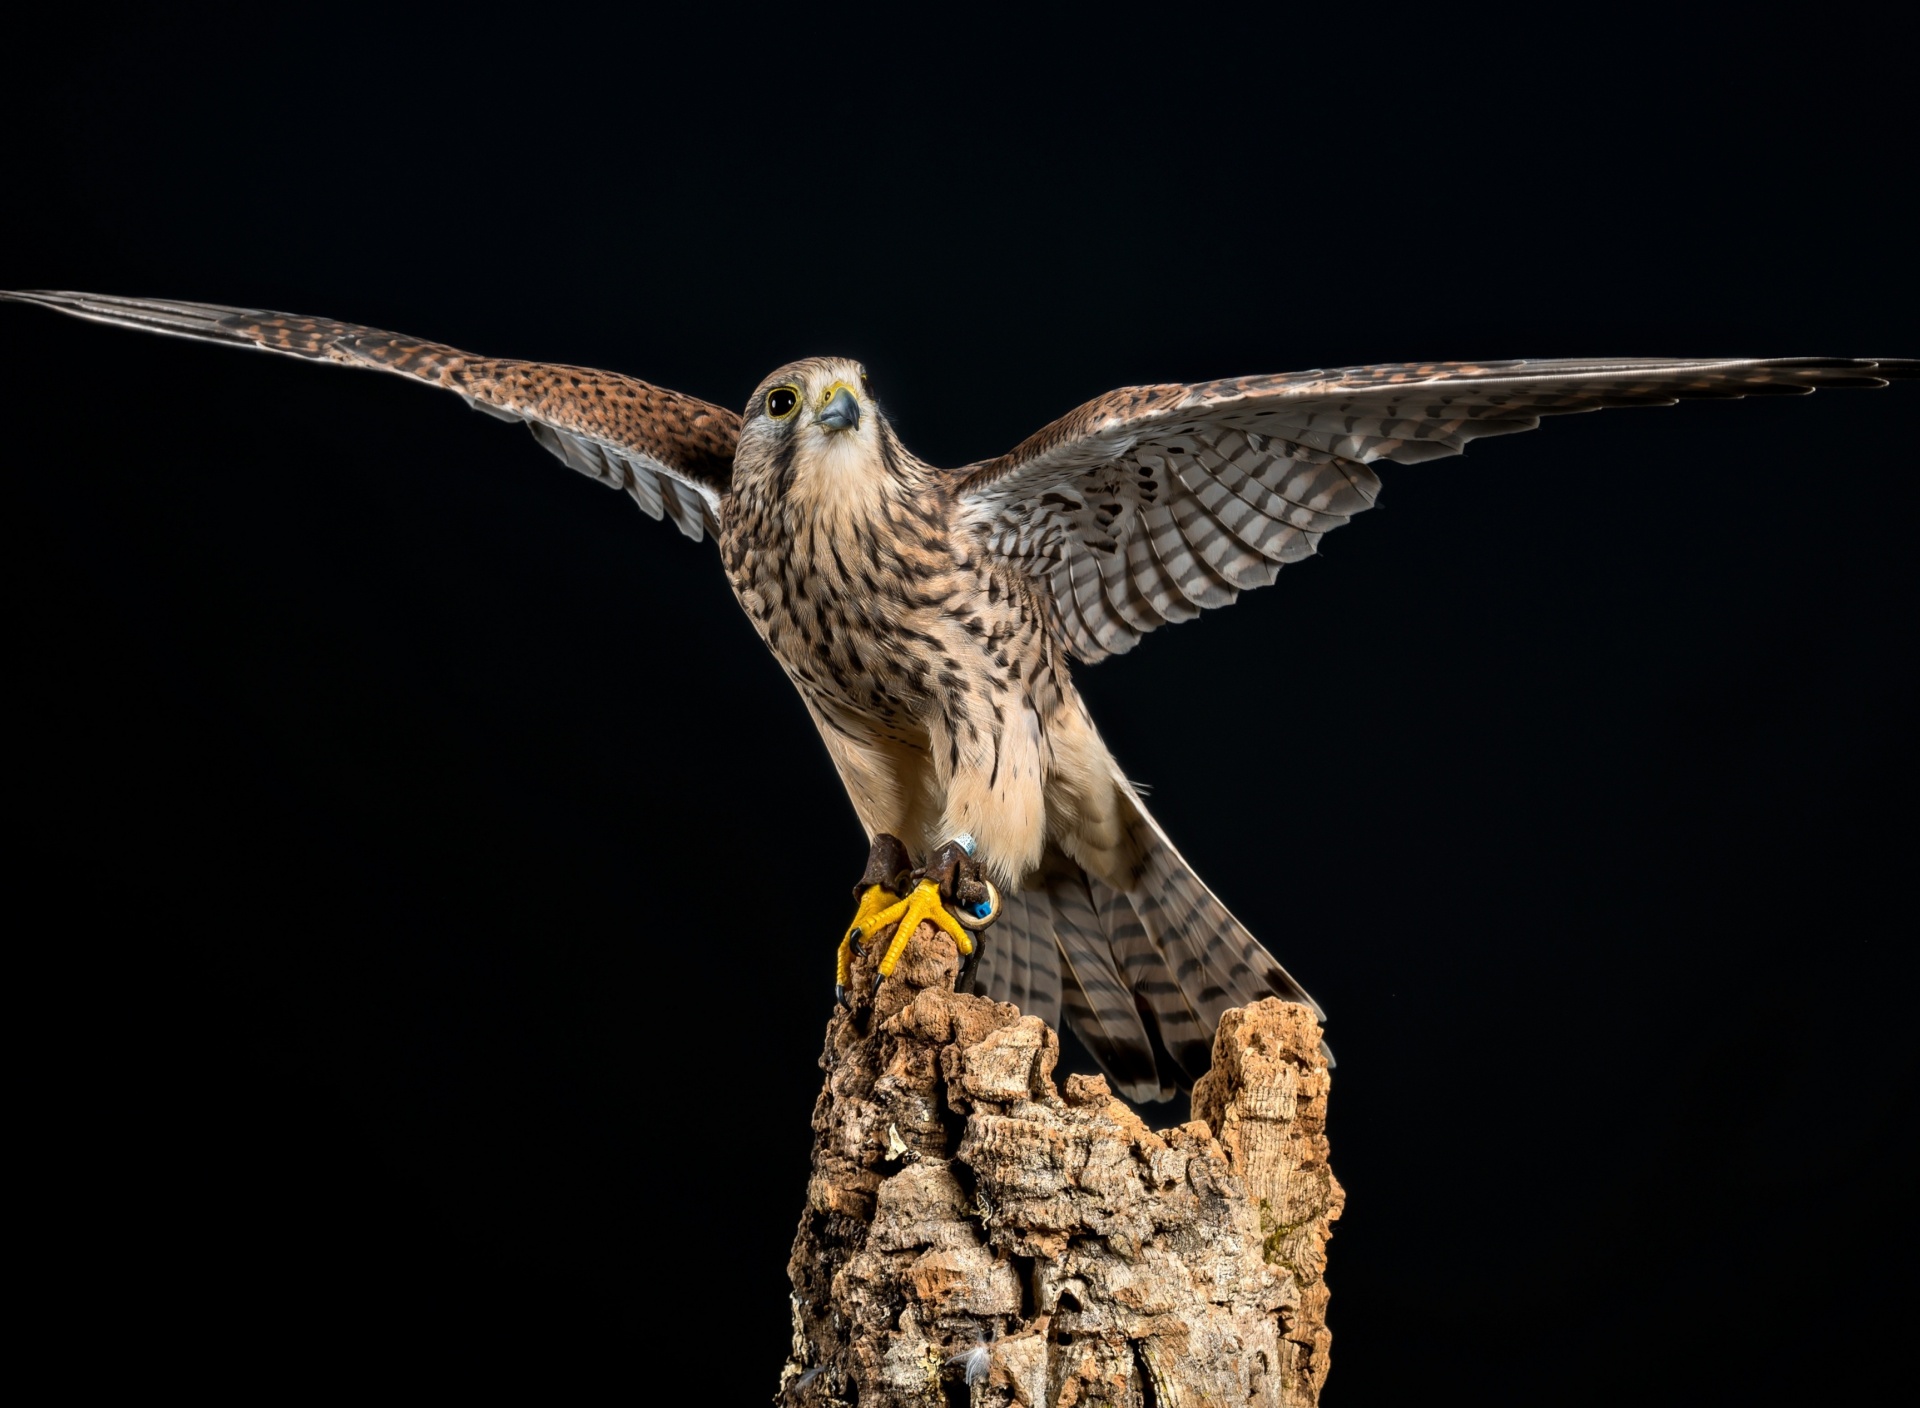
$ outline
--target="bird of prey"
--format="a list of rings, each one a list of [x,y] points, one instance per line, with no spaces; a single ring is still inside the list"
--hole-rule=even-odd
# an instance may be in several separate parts
[[[1119,389],[1080,406],[1000,457],[948,471],[923,463],[900,442],[859,363],[831,356],[794,361],[764,379],[741,414],[614,372],[484,357],[355,324],[199,303],[28,291],[6,298],[109,324],[402,374],[457,393],[477,410],[526,424],[543,447],[696,539],[713,537],[737,600],[804,700],[871,842],[838,966],[845,982],[850,946],[898,924],[878,969],[888,973],[921,920],[934,922],[972,959],[975,987],[1056,1024],[1064,1015],[1120,1091],[1137,1100],[1164,1099],[1208,1069],[1213,1030],[1225,1009],[1271,995],[1318,1006],[1195,875],[1112,758],[1074,687],[1068,668],[1127,651],[1151,630],[1225,604],[1315,551],[1319,538],[1376,502],[1378,462],[1413,463],[1459,454],[1472,439],[1536,428],[1543,415],[1884,383],[1920,374],[1920,361],[1834,358],[1575,360],[1396,364]]]

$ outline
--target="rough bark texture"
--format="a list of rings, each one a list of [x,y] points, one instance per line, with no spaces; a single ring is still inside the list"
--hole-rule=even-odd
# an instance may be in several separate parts
[[[1194,1122],[1154,1133],[1098,1077],[1072,1076],[1055,1089],[1056,1033],[1012,1006],[952,992],[958,961],[950,939],[923,924],[893,976],[872,993],[872,953],[854,971],[853,1004],[832,1017],[822,1064],[828,1075],[814,1112],[814,1163],[791,1262],[793,1342],[776,1401],[795,1405],[1079,1405],[1314,1405],[1327,1373],[1325,1246],[1345,1198],[1328,1165],[1324,1125],[1329,1073],[1311,1011],[1273,998],[1227,1014],[1216,1037],[1212,1069],[1194,1091]]]

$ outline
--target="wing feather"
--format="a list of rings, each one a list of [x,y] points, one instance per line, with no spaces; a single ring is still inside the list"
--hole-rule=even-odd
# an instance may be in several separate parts
[[[553,364],[482,358],[445,346],[350,323],[209,304],[50,291],[0,292],[0,300],[30,303],[94,322],[401,374],[457,393],[470,406],[498,419],[523,421],[546,449],[583,474],[629,493],[649,516],[669,519],[690,538],[717,533],[740,424],[735,412],[616,373]]]
[[[1143,586],[1131,569],[1131,553],[1117,551],[1102,558],[1101,567],[1103,588],[1118,617],[1127,624],[1133,637],[1112,648],[1112,653],[1123,653],[1141,636],[1167,621],[1146,597]]]
[[[1168,623],[1191,619],[1199,614],[1199,608],[1190,602],[1154,552],[1149,532],[1137,531],[1130,536],[1127,547],[1129,565],[1150,609]]]
[[[1020,565],[1046,584],[1071,651],[1085,662],[1124,652],[1156,626],[1234,601],[1240,591],[1268,584],[1280,566],[1314,554],[1320,537],[1374,505],[1380,487],[1374,462],[1418,463],[1459,453],[1474,439],[1535,429],[1544,417],[1610,408],[1867,386],[1920,375],[1920,360],[1786,358],[1393,364],[1179,385],[1126,388],[1088,402],[1005,455],[961,470],[959,519],[989,551]]]

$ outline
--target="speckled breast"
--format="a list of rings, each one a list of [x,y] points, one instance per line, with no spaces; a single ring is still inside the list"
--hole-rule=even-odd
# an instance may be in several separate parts
[[[979,557],[954,554],[944,524],[910,506],[831,536],[812,523],[793,528],[777,512],[741,513],[726,550],[730,579],[741,605],[794,683],[829,722],[841,728],[924,747],[933,711],[940,711],[963,734],[990,724],[996,697],[1039,681],[1043,693],[1057,695],[1053,655],[1042,608],[1025,579]]]

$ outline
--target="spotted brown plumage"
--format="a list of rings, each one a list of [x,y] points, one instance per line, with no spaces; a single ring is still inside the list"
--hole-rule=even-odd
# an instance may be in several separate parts
[[[1192,872],[1112,760],[1073,685],[1069,666],[1128,650],[1148,631],[1226,603],[1315,551],[1321,536],[1375,503],[1378,462],[1412,463],[1459,453],[1471,439],[1533,428],[1545,416],[1611,407],[1860,385],[1920,374],[1920,362],[1817,358],[1404,364],[1123,389],[1086,403],[1002,456],[951,472],[925,464],[899,443],[856,363],[824,357],[792,363],[764,381],[742,415],[622,375],[579,368],[493,359],[348,323],[202,304],[62,293],[0,294],[96,321],[402,374],[452,391],[491,415],[524,421],[547,449],[695,537],[712,534],[738,601],[804,700],[875,848],[863,916],[908,885],[892,836],[921,864],[945,856],[938,891],[949,900],[956,838],[969,837],[980,872],[1000,887],[1004,906],[979,955],[978,985],[1053,1022],[1066,1017],[1121,1089],[1138,1098],[1162,1097],[1207,1067],[1212,1033],[1224,1009],[1270,994],[1312,1001]]]
[[[525,422],[543,445],[582,473],[629,492],[652,518],[669,518],[694,540],[717,530],[719,501],[727,490],[740,417],[723,408],[616,373],[544,363],[479,358],[453,348],[351,323],[197,303],[40,291],[0,292],[0,299],[32,303],[97,322],[401,374],[453,391],[475,408],[500,418]]]

